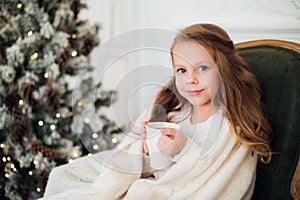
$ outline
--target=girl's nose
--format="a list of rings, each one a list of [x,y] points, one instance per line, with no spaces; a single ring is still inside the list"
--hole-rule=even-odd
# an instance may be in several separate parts
[[[188,78],[186,80],[188,84],[192,84],[195,85],[199,83],[199,78],[197,73],[193,72],[191,72],[191,74],[190,72],[186,78]]]

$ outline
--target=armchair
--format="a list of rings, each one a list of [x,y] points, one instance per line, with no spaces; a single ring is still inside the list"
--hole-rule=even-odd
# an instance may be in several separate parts
[[[257,176],[254,192],[252,200],[263,200],[267,199],[276,200],[300,199],[299,195],[300,191],[299,174],[295,174],[296,168],[300,154],[300,44],[281,40],[257,40],[255,41],[245,42],[236,44],[239,53],[247,62],[251,71],[255,74],[262,88],[262,101],[265,112],[273,130],[272,141],[271,145],[273,154],[272,161],[268,164],[258,163]],[[300,173],[298,168],[297,173]]]

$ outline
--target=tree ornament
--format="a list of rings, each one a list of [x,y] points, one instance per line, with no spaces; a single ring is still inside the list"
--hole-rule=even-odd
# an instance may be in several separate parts
[[[59,28],[61,31],[66,33],[69,34],[72,32],[71,28],[67,25],[65,20],[64,19],[61,23]]]
[[[19,144],[23,144],[24,138],[29,132],[30,128],[29,127],[28,121],[30,121],[24,117],[18,122],[17,126],[14,132],[13,139],[15,143]]]
[[[19,103],[19,101],[16,95],[14,95],[16,94],[12,92],[10,93],[6,96],[4,100],[4,104],[5,104],[10,114],[14,117],[17,122],[20,122],[22,119],[23,115],[21,110],[18,105]]]
[[[33,140],[28,142],[28,146],[32,151],[36,153],[40,153],[45,157],[53,159],[53,158],[57,158],[59,156],[59,152],[55,149],[44,146],[41,141],[35,140]]]
[[[93,49],[98,45],[98,41],[91,35],[88,35],[85,39],[83,45],[81,49],[81,53],[86,56],[88,56]]]
[[[56,112],[58,110],[59,106],[59,98],[58,94],[54,89],[52,84],[51,81],[49,81],[46,86],[45,91],[45,95],[49,110],[53,112]]]
[[[39,107],[39,102],[35,99],[33,94],[34,90],[34,88],[31,84],[27,83],[23,83],[21,87],[21,93],[27,104],[29,104],[33,109],[37,109],[35,108]]]
[[[39,184],[42,188],[46,188],[46,186],[49,174],[49,171],[45,170],[38,169],[37,171],[37,175]]]
[[[71,6],[72,7],[70,7],[74,14],[74,20],[77,20],[79,12],[80,12],[80,9],[81,5],[80,0],[73,0]]]
[[[0,40],[0,60],[3,60],[6,56],[6,52],[5,45],[3,45],[3,44]]]
[[[0,28],[4,27],[6,23],[7,25],[8,21],[4,14],[1,12],[0,13]]]
[[[69,45],[65,47],[59,54],[56,60],[57,65],[58,64],[60,71],[60,72],[64,73],[67,69],[69,66],[69,62],[72,57],[71,54],[71,46]]]

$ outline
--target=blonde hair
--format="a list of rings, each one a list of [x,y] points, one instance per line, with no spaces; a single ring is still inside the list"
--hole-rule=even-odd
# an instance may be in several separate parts
[[[217,66],[223,82],[221,92],[226,93],[221,95],[218,103],[223,107],[224,113],[240,142],[250,146],[251,149],[260,156],[262,162],[267,163],[271,160],[270,136],[271,132],[271,128],[263,113],[261,105],[261,93],[259,84],[254,74],[249,71],[245,62],[239,55],[236,50],[233,43],[227,33],[221,28],[212,24],[195,24],[180,31],[175,38],[171,50],[171,57],[173,48],[178,42],[193,41],[198,43],[204,47],[212,57]],[[168,113],[181,110],[188,102],[180,95],[175,86],[175,76],[165,87],[160,90],[156,97],[154,104],[155,104],[150,121],[172,121],[168,117]]]

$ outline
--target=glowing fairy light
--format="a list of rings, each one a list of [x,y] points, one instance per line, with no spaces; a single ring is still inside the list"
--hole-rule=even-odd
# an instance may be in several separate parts
[[[56,118],[60,118],[61,116],[61,114],[60,113],[56,113]]]
[[[71,38],[74,39],[76,39],[77,35],[73,33],[72,35],[71,33]]]
[[[93,144],[93,149],[96,150],[100,149],[99,148],[99,147],[96,143],[94,146]]]
[[[32,36],[33,32],[32,31],[28,31],[27,34],[28,37]]]
[[[31,56],[31,60],[34,60],[38,58],[39,54],[36,52],[34,52]]]
[[[44,124],[44,123],[41,119],[38,123],[39,126],[43,126]]]
[[[77,52],[76,50],[75,50],[71,52],[71,56],[74,57],[76,57],[78,53]]]
[[[97,139],[98,138],[98,134],[97,133],[93,133],[92,136],[93,139]]]
[[[90,121],[90,119],[89,118],[85,118],[84,121],[85,123],[89,123]]]
[[[115,144],[118,142],[117,138],[112,138],[112,143]]]
[[[79,155],[78,152],[74,152],[73,155],[76,159]]]
[[[51,124],[50,127],[51,130],[55,130],[56,126],[53,124]]]
[[[34,165],[37,165],[38,163],[37,159],[36,161],[35,159],[33,162]]]
[[[25,102],[21,99],[20,101],[19,99],[19,105],[23,105],[24,103]]]
[[[80,107],[84,104],[83,103],[81,100],[77,102],[77,106]]]
[[[22,9],[22,6],[24,6],[20,3],[18,3],[17,6],[18,9]]]
[[[4,149],[6,146],[4,143],[1,143],[0,146],[0,148]]]

